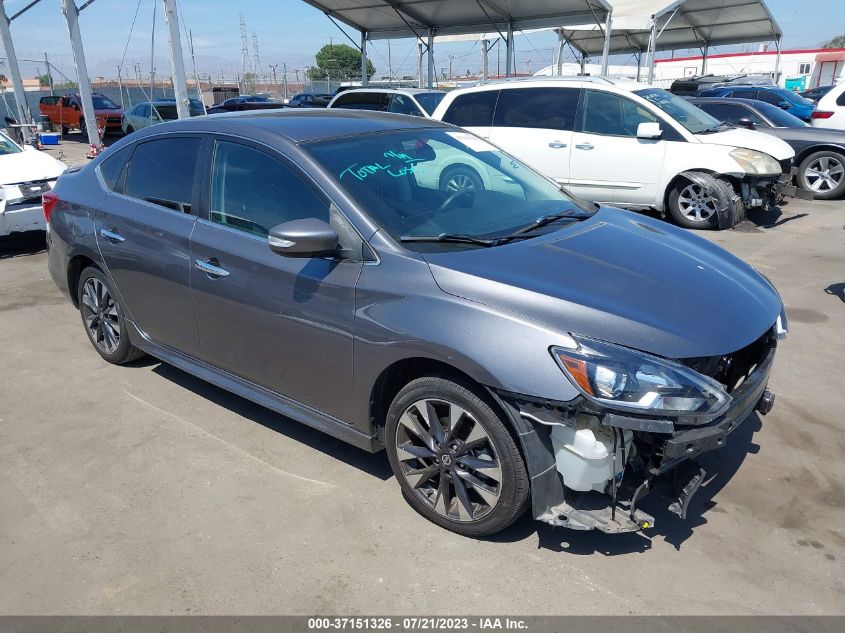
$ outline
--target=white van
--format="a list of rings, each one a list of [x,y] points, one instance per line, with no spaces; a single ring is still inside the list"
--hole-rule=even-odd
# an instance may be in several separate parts
[[[576,194],[593,201],[637,209],[652,208],[669,215],[680,225],[690,228],[729,227],[744,216],[745,208],[775,203],[782,191],[795,189],[788,185],[795,151],[785,142],[769,135],[724,124],[679,97],[661,89],[637,83],[621,83],[601,78],[577,77],[558,77],[488,83],[448,93],[437,107],[432,118],[463,127],[520,158]],[[482,178],[468,167],[465,180],[480,182]]]

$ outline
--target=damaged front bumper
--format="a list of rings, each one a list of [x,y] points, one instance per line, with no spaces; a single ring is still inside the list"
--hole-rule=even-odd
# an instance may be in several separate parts
[[[772,343],[742,382],[731,391],[731,407],[716,419],[703,424],[696,424],[699,420],[680,417],[672,419],[630,415],[603,409],[583,398],[561,403],[499,392],[494,394],[511,418],[518,431],[531,478],[533,516],[537,519],[553,525],[582,530],[596,529],[608,533],[632,532],[654,526],[654,518],[637,507],[641,500],[653,490],[660,487],[670,489],[672,500],[669,509],[684,519],[691,499],[706,480],[708,475],[695,460],[700,454],[726,446],[731,433],[755,411],[765,416],[774,405],[774,396],[767,388],[775,352],[775,334],[771,333]],[[586,418],[591,418],[593,425],[613,432],[613,460],[617,459],[617,443],[622,452],[620,473],[607,482],[605,490],[577,491],[567,487],[556,461],[552,437],[554,426],[571,426]],[[625,454],[625,433],[633,437],[630,450]]]

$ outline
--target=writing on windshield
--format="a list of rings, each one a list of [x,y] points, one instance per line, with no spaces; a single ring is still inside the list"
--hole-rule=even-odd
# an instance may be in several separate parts
[[[392,177],[398,178],[414,173],[414,164],[423,160],[420,158],[414,158],[403,152],[398,152],[390,150],[382,153],[382,157],[387,160],[381,160],[366,164],[362,164],[357,162],[350,165],[340,172],[338,176],[341,180],[346,176],[350,176],[359,181],[364,180],[370,176],[380,173],[385,173]]]

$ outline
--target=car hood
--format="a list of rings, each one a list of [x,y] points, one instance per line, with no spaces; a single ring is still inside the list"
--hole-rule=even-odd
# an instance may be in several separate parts
[[[66,170],[66,165],[47,154],[36,151],[25,150],[19,153],[0,155],[0,184],[9,184],[56,178]]]
[[[783,306],[780,297],[771,284],[747,264],[712,243],[683,230],[652,219],[615,209],[602,208],[590,219],[537,238],[486,249],[424,254],[437,284],[446,293],[530,319],[557,330],[601,339],[669,358],[685,358],[724,355],[747,346],[773,326]]]
[[[787,142],[800,142],[834,144],[841,146],[845,146],[845,130],[823,129],[809,126],[807,127],[763,127],[758,128],[761,132],[775,136]]]
[[[703,143],[751,149],[765,153],[780,161],[794,157],[794,151],[788,144],[781,140],[755,130],[741,129],[737,128],[710,134],[697,134],[696,138]]]

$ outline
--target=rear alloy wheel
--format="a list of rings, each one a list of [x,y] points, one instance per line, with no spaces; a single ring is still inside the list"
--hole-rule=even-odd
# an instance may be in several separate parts
[[[801,187],[807,190],[812,191],[817,199],[832,199],[839,198],[845,191],[845,156],[834,151],[822,151],[812,154],[802,161],[799,167],[798,179]]]
[[[476,536],[492,534],[505,528],[521,515],[527,505],[529,485],[524,463],[513,439],[500,416],[471,387],[441,377],[425,377],[410,382],[397,396],[390,408],[387,423],[387,448],[391,466],[406,499],[418,512],[430,520],[454,532]]]
[[[676,184],[670,192],[668,199],[668,209],[675,222],[684,227],[694,229],[711,229],[718,226],[718,199],[713,195],[702,185],[685,180]]]
[[[84,270],[80,278],[78,290],[78,302],[83,324],[90,340],[96,350],[106,361],[116,364],[124,364],[145,355],[129,341],[122,309],[111,288],[109,280],[99,269],[91,267]]]

